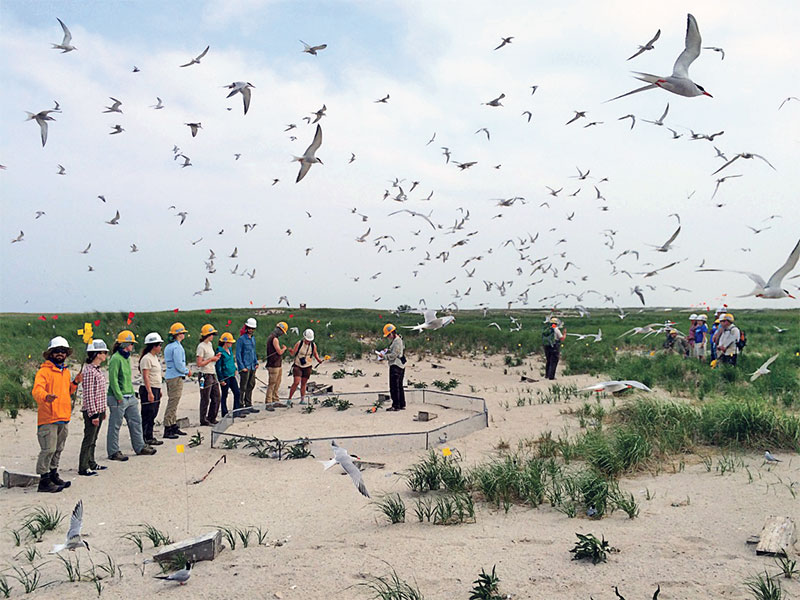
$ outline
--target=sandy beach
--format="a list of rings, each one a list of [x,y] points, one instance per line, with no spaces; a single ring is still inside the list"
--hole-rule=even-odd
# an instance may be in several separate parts
[[[705,467],[697,456],[685,456],[685,469],[666,464],[659,475],[645,473],[621,480],[622,489],[632,492],[641,506],[640,516],[632,520],[619,511],[601,520],[571,519],[545,505],[537,509],[515,506],[508,512],[477,501],[476,523],[447,526],[417,523],[412,509],[416,497],[399,474],[422,457],[425,451],[375,451],[362,459],[386,464],[384,469],[367,468],[362,475],[373,498],[397,491],[407,504],[407,522],[391,526],[336,466],[325,473],[315,459],[280,461],[250,457],[249,450],[210,448],[208,428],[203,428],[204,444],[178,455],[174,446],[189,439],[167,440],[155,456],[134,456],[126,463],[105,460],[105,425],[98,443],[98,459],[109,468],[95,477],[78,477],[76,466],[83,426],[76,405],[60,472],[74,485],[58,495],[37,494],[35,488],[0,490],[0,510],[5,531],[0,540],[0,564],[29,567],[8,530],[19,526],[22,513],[33,505],[56,506],[67,515],[79,498],[85,503],[84,531],[96,563],[106,561],[100,551],[109,553],[123,570],[123,577],[105,582],[102,598],[162,597],[323,599],[371,597],[359,584],[369,575],[386,575],[393,567],[401,579],[416,583],[426,599],[466,598],[480,570],[496,566],[502,592],[521,599],[572,598],[612,599],[615,584],[626,598],[649,598],[660,584],[660,600],[709,598],[748,599],[742,581],[759,571],[777,572],[772,558],[758,557],[745,539],[759,533],[767,515],[797,516],[797,502],[789,488],[800,475],[800,468],[790,455],[778,466],[766,466],[759,454],[740,455],[745,467],[723,475]],[[583,397],[565,403],[537,404],[534,394],[548,389],[551,382],[541,380],[541,366],[534,358],[517,367],[504,367],[502,357],[410,358],[406,377],[417,382],[458,379],[457,392],[486,398],[490,426],[446,444],[461,454],[465,467],[498,455],[498,446],[537,437],[542,432],[578,431],[578,419],[565,413],[586,401]],[[268,527],[269,545],[224,550],[214,562],[198,562],[186,587],[153,579],[159,570],[156,564],[141,564],[154,553],[147,540],[143,557],[122,535],[146,521],[178,540],[210,531],[215,524]],[[305,416],[296,403],[292,409],[277,410],[234,428],[282,432],[306,430],[324,434],[327,423],[333,432],[371,426],[378,432],[415,426],[412,407],[404,413],[362,414],[359,406],[340,412],[325,407]],[[34,411],[23,411],[15,421],[5,416],[0,424],[0,462],[7,469],[33,473],[37,451]],[[369,360],[324,364],[312,381],[334,385],[335,392],[381,391],[387,388],[385,366]],[[70,599],[96,596],[93,583],[68,583],[61,563],[51,560],[41,567],[43,581],[55,584],[36,591],[36,597]],[[598,566],[570,560],[576,531],[603,536],[620,551]],[[198,392],[196,385],[187,385],[178,415],[197,423]],[[66,535],[67,521],[35,545],[43,555]],[[333,371],[361,369],[366,376],[332,380]],[[584,385],[596,380],[587,376],[562,377],[556,383]],[[185,483],[202,477],[223,453],[227,458],[201,484]],[[125,428],[120,434],[123,453],[133,455]],[[785,588],[793,595],[800,593],[798,581],[786,581]],[[13,598],[22,595],[21,586],[10,579]],[[517,398],[534,396],[532,405],[517,406]],[[88,552],[79,550],[82,568],[89,568]],[[258,387],[254,396],[262,404],[264,392]],[[280,394],[285,397],[289,381],[285,377]],[[606,398],[603,403],[624,402],[624,398]],[[521,383],[522,374],[540,381]]]

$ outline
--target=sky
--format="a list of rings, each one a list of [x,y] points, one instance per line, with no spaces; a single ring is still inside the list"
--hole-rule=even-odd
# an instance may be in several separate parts
[[[0,1],[0,251],[0,311],[50,312],[275,306],[282,295],[293,305],[393,309],[400,305],[460,308],[642,306],[632,289],[640,285],[648,307],[798,308],[798,300],[741,298],[754,287],[744,274],[696,271],[700,267],[757,272],[766,278],[784,263],[800,237],[799,189],[793,178],[800,155],[800,99],[800,88],[799,3],[789,0],[757,5],[737,0],[667,3],[611,2],[294,2],[273,0],[141,1]],[[684,44],[688,11],[697,18],[704,45],[725,51],[703,50],[688,73],[712,95],[688,98],[657,89],[605,102],[640,85],[631,70],[667,75]],[[314,137],[313,113],[326,105],[320,159],[297,184],[297,161]],[[59,104],[43,148],[38,125],[25,114],[50,109]],[[252,83],[252,102],[245,116],[240,95],[222,87],[236,81]],[[50,48],[63,37],[57,17],[69,27],[77,50],[66,53]],[[740,159],[713,176],[724,163],[718,151],[729,159],[741,152],[759,153],[769,161]],[[660,29],[654,49],[626,60]],[[797,267],[783,285],[800,298]],[[112,97],[122,101],[121,113],[103,113]],[[682,227],[669,252],[656,252],[676,230]],[[328,47],[310,56],[299,40]],[[200,64],[179,68],[209,47]],[[644,122],[657,120],[670,104],[663,126]],[[203,124],[195,138],[185,123]],[[719,133],[712,141],[691,137]],[[485,104],[502,95],[501,107]],[[578,110],[587,115],[567,125]],[[644,274],[675,262],[652,277]],[[107,224],[119,210],[119,224]]]

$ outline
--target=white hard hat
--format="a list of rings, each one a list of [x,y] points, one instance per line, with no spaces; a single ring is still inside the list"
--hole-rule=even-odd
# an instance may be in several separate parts
[[[698,315],[694,313],[692,313],[689,318],[689,320],[696,320],[698,319]]]
[[[147,344],[162,343],[163,341],[160,335],[156,332],[152,332],[147,334],[143,342],[147,345]]]
[[[715,314],[719,314],[724,313],[726,312],[726,308],[724,306],[716,309]]]
[[[314,341],[314,332],[313,330],[309,328],[304,331],[303,335],[304,339],[310,342]]]
[[[61,347],[70,349],[69,343],[64,337],[58,336],[53,338],[52,338],[48,347],[48,350]]]
[[[257,329],[257,323],[255,319],[251,317],[246,320],[245,325],[246,327],[255,329],[256,327]]]
[[[699,316],[698,314],[698,319],[705,322],[707,319],[708,318],[706,314],[700,314]]]
[[[90,343],[86,347],[87,352],[108,352],[108,348],[105,342],[101,339],[95,339]]]

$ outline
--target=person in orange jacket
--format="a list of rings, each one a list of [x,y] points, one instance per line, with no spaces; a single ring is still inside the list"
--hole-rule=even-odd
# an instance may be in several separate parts
[[[36,373],[32,394],[38,406],[37,435],[40,446],[40,450],[35,471],[41,476],[38,488],[39,492],[57,493],[70,486],[72,482],[66,482],[60,478],[57,471],[61,454],[67,438],[72,406],[72,397],[83,377],[79,373],[73,381],[69,370],[65,365],[65,360],[73,352],[65,338],[58,336],[51,340],[48,349],[42,354],[45,361]]]

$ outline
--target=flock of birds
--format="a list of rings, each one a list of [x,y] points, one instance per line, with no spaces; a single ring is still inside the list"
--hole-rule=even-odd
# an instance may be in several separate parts
[[[493,297],[492,303],[506,303],[508,307],[528,305],[531,301],[552,306],[574,305],[581,312],[588,299],[617,307],[623,317],[622,303],[631,298],[645,306],[649,294],[658,289],[650,280],[690,260],[681,257],[658,264],[641,260],[638,248],[616,248],[618,228],[607,228],[599,233],[608,253],[609,275],[629,279],[630,295],[626,295],[622,284],[609,291],[591,288],[591,278],[560,246],[568,241],[561,227],[551,227],[544,235],[555,239],[540,257],[533,256],[540,233],[511,237],[474,254],[467,250],[478,238],[480,223],[473,223],[470,208],[458,208],[452,225],[434,219],[432,210],[425,212],[404,207],[388,212],[387,217],[392,220],[403,217],[421,226],[411,230],[411,241],[399,239],[399,228],[393,227],[391,233],[374,234],[369,215],[355,207],[349,211],[367,230],[353,238],[356,244],[372,244],[377,255],[406,252],[415,256],[408,264],[409,274],[416,278],[423,269],[437,262],[454,270],[441,284],[451,292],[452,301],[440,305],[440,310],[451,314],[470,301],[480,262],[496,252],[516,253],[518,262],[511,277],[481,279],[484,293]],[[703,45],[697,20],[690,13],[687,17],[685,44],[674,64],[672,74],[663,76],[637,71],[635,77],[647,84],[606,102],[654,89],[685,97],[712,96],[690,77],[688,70],[704,49],[718,53],[724,61],[725,49]],[[746,275],[756,284],[750,295],[768,299],[795,298],[784,281],[797,264],[800,251],[799,239],[786,260],[768,279],[748,271],[706,267],[704,259],[694,267],[698,272],[728,272]],[[567,185],[545,186],[551,199],[541,202],[538,207],[551,209],[550,203],[578,196],[591,181],[599,211],[613,210],[603,187],[609,178],[590,174],[592,170],[577,168],[574,191],[565,191]],[[326,104],[302,117],[307,126],[316,126],[306,151],[292,159],[300,164],[294,183],[298,184],[308,177],[312,166],[324,164],[318,155],[323,143],[322,123],[328,112]],[[424,203],[433,201],[434,190],[418,195],[422,180],[395,177],[383,194],[382,201]],[[760,153],[742,152],[729,156],[714,144],[723,131],[708,134],[691,131],[691,140],[708,140],[723,163],[710,174],[715,176],[741,159],[758,159],[774,171],[772,163]],[[227,97],[241,96],[243,119],[248,117],[256,87],[248,81],[234,81],[221,87],[228,90]],[[47,144],[50,123],[63,111],[57,100],[52,108],[28,113],[28,119],[38,123],[42,146]],[[204,261],[206,277],[194,296],[213,292],[213,275],[217,273],[216,254],[212,248]],[[663,244],[649,244],[654,251],[665,255],[673,251],[682,229],[680,215],[673,212],[678,226]],[[500,211],[492,219],[504,218],[511,207],[531,203],[527,197],[517,196],[494,200]],[[474,160],[455,160],[452,147],[441,146],[444,163],[465,171],[479,164]],[[58,19],[64,35],[61,43],[51,44],[63,53],[76,51],[68,25]],[[200,53],[175,67],[181,69],[203,69],[202,61],[212,50],[209,44]],[[536,298],[531,295],[536,286],[546,281],[568,290]],[[670,103],[658,118],[640,120],[670,130],[674,140],[685,135],[666,126]],[[604,124],[598,121],[590,121],[586,110],[576,110],[565,126],[583,121],[586,128]],[[189,155],[175,144],[172,157],[181,169],[194,166]],[[626,60],[632,60],[655,49],[661,30],[640,47]],[[256,267],[241,268],[237,261],[226,269],[230,274],[255,279]],[[302,41],[302,52],[318,59],[327,48],[326,44],[312,45]],[[124,101],[110,96],[110,104],[101,112],[113,115],[123,114]],[[490,110],[502,110],[505,92],[481,103]],[[744,175],[727,173],[716,180],[712,200],[723,185]],[[181,227],[191,217],[193,211],[172,206]],[[515,36],[503,36],[492,52],[507,52]],[[412,328],[418,331],[436,328],[437,317],[426,315],[425,322]],[[353,282],[378,280],[384,273],[350,275]],[[203,134],[202,122],[186,122],[192,138]],[[113,216],[103,223],[119,227],[125,216],[115,207]],[[293,142],[299,137],[298,123],[288,123],[284,130]],[[664,284],[677,295],[693,291],[678,285]],[[392,96],[388,93],[373,100],[378,105],[389,105]],[[636,126],[637,115],[627,113],[618,120],[630,120],[630,130]],[[167,107],[160,95],[151,109],[161,111]],[[489,127],[480,127],[474,132],[491,140]],[[243,223],[244,236],[253,231],[259,223]],[[126,129],[119,124],[112,125],[110,135],[122,134]],[[749,226],[756,236],[772,225]],[[402,287],[399,282],[386,285],[387,294]],[[228,259],[238,261],[237,241]],[[24,230],[10,242],[25,242]],[[140,244],[130,243],[130,253],[140,252]],[[531,97],[539,91],[540,85],[530,85]],[[534,112],[527,110],[521,114],[530,122]],[[57,175],[66,175],[67,169],[59,163]],[[373,294],[372,303],[379,303],[385,296]],[[764,224],[782,217],[775,214],[764,219]],[[307,258],[315,249],[311,245],[302,252]],[[45,211],[37,210],[35,220],[47,215]],[[90,242],[80,254],[88,255],[92,246]],[[576,216],[574,210],[565,217],[569,223]],[[796,97],[788,97],[779,105],[779,109]],[[424,147],[436,141],[435,131]],[[452,314],[446,315],[443,326],[452,321]],[[192,242],[192,247],[202,242],[204,235]],[[480,302],[477,307],[487,307],[490,302]],[[105,194],[96,197],[106,204]],[[357,160],[352,152],[348,164]],[[293,229],[287,229],[284,234],[291,237]],[[279,184],[279,178],[273,178],[272,185]],[[134,65],[133,74],[142,71]],[[87,271],[97,270],[89,263]],[[223,236],[224,227],[215,233]]]

